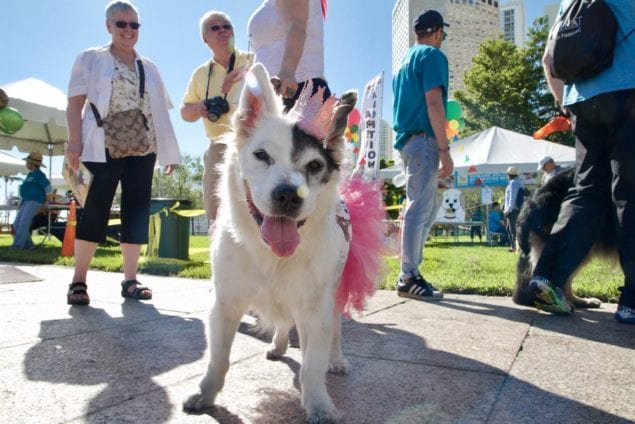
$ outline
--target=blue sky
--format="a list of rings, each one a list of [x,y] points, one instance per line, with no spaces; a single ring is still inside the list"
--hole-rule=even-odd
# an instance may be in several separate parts
[[[0,21],[0,38],[2,45],[0,63],[0,84],[31,77],[42,79],[66,92],[71,67],[77,54],[86,48],[105,44],[110,40],[105,28],[104,8],[108,1],[103,0],[21,0],[2,2]],[[198,22],[203,13],[211,9],[221,10],[229,14],[235,26],[236,46],[243,50],[247,49],[246,24],[251,13],[260,4],[260,0],[181,0],[135,0],[135,4],[140,10],[142,26],[137,49],[139,53],[151,59],[158,65],[175,107],[170,113],[183,153],[199,156],[205,150],[206,141],[201,122],[187,123],[180,118],[178,108],[192,70],[210,57],[210,52],[200,39]],[[326,76],[333,91],[338,94],[353,88],[362,91],[366,82],[384,70],[386,78],[384,117],[391,122],[391,16],[394,0],[330,0],[325,30],[325,54]],[[542,15],[544,5],[556,0],[525,0],[526,25],[530,25],[535,18]],[[53,172],[58,174],[62,162],[55,159]],[[11,154],[21,156],[14,150]]]

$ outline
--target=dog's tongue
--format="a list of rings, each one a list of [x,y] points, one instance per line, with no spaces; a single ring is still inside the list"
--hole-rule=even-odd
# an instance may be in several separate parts
[[[261,229],[262,237],[276,255],[282,257],[292,256],[300,241],[300,238],[296,222],[292,220],[282,217],[264,217]]]

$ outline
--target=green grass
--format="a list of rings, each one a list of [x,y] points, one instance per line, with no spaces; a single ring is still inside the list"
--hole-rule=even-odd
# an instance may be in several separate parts
[[[455,293],[510,296],[515,282],[515,271],[517,254],[508,252],[506,247],[491,247],[477,243],[470,243],[468,236],[460,236],[460,243],[454,243],[451,238],[433,237],[425,246],[424,261],[421,271],[424,276],[447,293]],[[202,279],[209,278],[210,274],[209,244],[206,236],[190,236],[189,261],[165,258],[151,258],[142,256],[139,267],[141,273]],[[618,264],[596,259],[586,266],[574,280],[574,289],[578,295],[596,297],[606,302],[618,298],[618,287],[623,286],[623,275]],[[0,235],[0,261],[62,265],[73,266],[73,258],[59,256],[62,244],[56,240],[49,240],[40,247],[29,251],[18,251],[10,250],[11,238],[7,235]],[[122,265],[119,247],[115,245],[99,247],[90,268],[107,271],[120,272]],[[383,289],[394,289],[399,270],[399,257],[387,257],[384,276],[378,285]]]

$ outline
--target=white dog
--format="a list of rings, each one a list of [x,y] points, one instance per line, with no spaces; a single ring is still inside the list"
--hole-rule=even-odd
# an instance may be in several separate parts
[[[344,373],[347,367],[340,345],[342,303],[355,301],[353,293],[342,294],[343,269],[349,266],[352,228],[348,210],[340,195],[341,166],[345,155],[343,135],[349,111],[353,109],[357,97],[355,93],[346,93],[337,103],[333,97],[323,103],[321,91],[311,98],[306,93],[299,99],[296,108],[287,115],[281,114],[281,101],[274,93],[264,68],[256,63],[248,75],[239,108],[233,119],[234,133],[226,140],[227,148],[220,191],[221,205],[213,239],[212,257],[213,283],[216,296],[210,316],[210,365],[200,385],[200,392],[187,399],[184,404],[185,411],[199,411],[211,406],[222,387],[229,364],[230,349],[242,316],[249,310],[256,310],[263,324],[275,327],[272,348],[266,353],[269,359],[279,358],[287,351],[289,331],[295,322],[298,331],[302,353],[300,376],[302,402],[309,422],[329,422],[338,420],[338,413],[326,389],[325,371]],[[377,225],[377,240],[382,243],[381,212]],[[363,218],[373,220],[373,212],[366,210]],[[356,269],[357,277],[363,279],[364,270]],[[375,289],[366,287],[366,294]]]
[[[457,189],[448,189],[443,192],[440,208],[437,215],[437,221],[444,222],[465,222],[464,198],[463,193]]]

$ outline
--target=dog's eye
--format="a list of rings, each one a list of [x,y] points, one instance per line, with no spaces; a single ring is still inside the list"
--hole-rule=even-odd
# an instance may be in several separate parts
[[[263,161],[269,164],[271,163],[271,159],[270,157],[265,150],[261,149],[257,150],[253,153],[253,154],[257,160]]]
[[[321,172],[324,167],[324,165],[321,161],[317,160],[312,160],[312,161],[308,163],[306,167],[309,174],[313,174],[313,175],[318,173]]]

